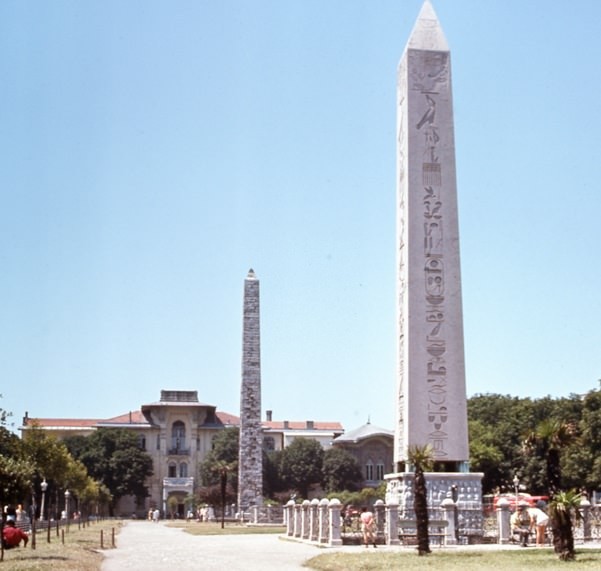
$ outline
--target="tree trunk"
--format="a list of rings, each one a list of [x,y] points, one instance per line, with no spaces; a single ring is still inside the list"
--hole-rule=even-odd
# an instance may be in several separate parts
[[[414,485],[414,507],[416,519],[418,550],[418,555],[423,555],[431,552],[429,545],[429,531],[428,533],[429,522],[427,504],[427,493],[424,473],[421,468],[416,466]]]

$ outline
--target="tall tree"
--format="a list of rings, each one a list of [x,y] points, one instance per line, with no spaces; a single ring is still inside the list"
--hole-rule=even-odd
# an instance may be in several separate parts
[[[327,493],[338,491],[347,490],[351,491],[359,489],[361,483],[363,479],[361,469],[355,457],[346,450],[339,448],[330,448],[324,452],[322,472],[322,486]]]
[[[235,494],[237,494],[237,471],[239,451],[239,428],[227,428],[217,433],[213,440],[213,446],[199,467],[199,472],[200,478],[204,486],[221,485],[221,478],[225,467],[227,469],[228,477],[228,482],[233,489]]]
[[[146,485],[146,479],[152,475],[153,460],[148,453],[141,449],[137,435],[123,429],[103,428],[94,432],[83,441],[66,439],[64,443],[68,446],[73,445],[74,454],[78,454],[78,459],[85,465],[90,475],[108,489],[112,497],[112,501],[109,506],[110,515],[113,515],[116,503],[122,496],[131,495],[140,500],[148,496],[148,489]]]
[[[304,438],[297,438],[287,447],[282,451],[281,460],[281,473],[284,480],[289,488],[295,489],[302,498],[307,499],[311,486],[320,482],[322,477],[323,449],[319,442]]]
[[[552,497],[561,488],[561,465],[560,461],[562,448],[566,446],[572,442],[575,436],[575,427],[571,424],[552,418],[548,418],[539,423],[535,429],[527,435],[524,443],[525,449],[529,454],[533,453],[540,458],[544,459],[546,467],[546,487]]]
[[[2,499],[2,505],[9,503],[15,503],[26,495],[29,491],[36,467],[29,461],[23,458],[22,451],[22,441],[13,433],[7,427],[8,419],[12,414],[0,408],[0,496]]]
[[[433,457],[431,445],[419,446],[410,446],[407,454],[409,462],[414,467],[414,509],[416,518],[417,544],[418,555],[424,555],[431,552],[429,545],[429,522],[427,500],[427,490],[424,472],[431,470],[433,465]]]

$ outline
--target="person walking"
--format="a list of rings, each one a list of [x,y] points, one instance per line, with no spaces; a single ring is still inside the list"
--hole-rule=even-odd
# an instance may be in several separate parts
[[[369,544],[372,543],[375,549],[377,547],[374,536],[375,521],[373,513],[363,506],[360,517],[362,533],[363,535],[363,541],[367,549]]]

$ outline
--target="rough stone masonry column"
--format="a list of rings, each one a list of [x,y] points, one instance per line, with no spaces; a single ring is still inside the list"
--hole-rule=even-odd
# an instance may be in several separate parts
[[[243,322],[242,378],[241,387],[239,469],[239,476],[238,505],[241,513],[250,508],[257,505],[262,505],[262,442],[261,419],[261,371],[260,348],[260,308],[259,281],[251,268],[246,276],[244,287]]]

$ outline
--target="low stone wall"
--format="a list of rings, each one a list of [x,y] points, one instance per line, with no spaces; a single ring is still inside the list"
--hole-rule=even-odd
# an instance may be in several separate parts
[[[306,500],[298,505],[292,499],[285,505],[286,536],[301,541],[330,546],[338,546],[343,545],[346,533],[342,519],[342,505],[338,499],[315,499],[311,501]],[[377,500],[373,508],[376,524],[376,535],[379,542],[388,545],[400,545],[399,525],[401,521],[399,515],[399,506],[395,504],[387,505],[381,500]],[[455,532],[455,504],[450,500],[443,502],[442,510],[444,530],[440,535],[441,544],[448,545],[454,545],[457,541],[457,536]],[[360,527],[352,531],[352,540],[356,543]]]

